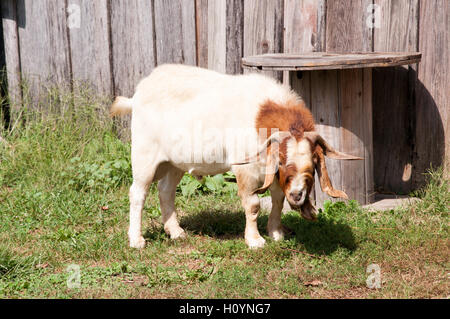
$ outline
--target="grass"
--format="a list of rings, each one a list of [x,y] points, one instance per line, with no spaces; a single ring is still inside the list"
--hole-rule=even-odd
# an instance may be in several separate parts
[[[43,105],[50,105],[53,110],[47,113],[24,109],[11,131],[1,133],[6,142],[0,142],[0,298],[445,298],[449,296],[449,244],[448,233],[449,181],[443,177],[442,169],[430,172],[428,186],[417,193],[423,199],[414,205],[396,210],[371,212],[363,209],[355,202],[326,204],[317,222],[307,222],[295,212],[284,213],[282,221],[291,231],[284,242],[274,242],[267,237],[266,228],[268,213],[263,211],[258,221],[261,232],[268,242],[264,249],[254,251],[247,248],[243,238],[245,217],[234,189],[227,184],[227,191],[207,190],[197,184],[179,192],[176,199],[181,224],[189,234],[187,240],[171,241],[163,231],[156,188],[152,186],[145,208],[143,227],[148,246],[142,250],[129,249],[127,240],[128,214],[128,189],[131,181],[129,158],[130,145],[117,139],[113,123],[103,111],[105,103],[84,90],[61,97],[49,89],[49,98],[43,100]],[[381,289],[369,289],[365,283],[369,275],[365,270],[369,264],[379,264],[381,271]],[[68,267],[71,263],[80,266],[80,286],[69,288],[73,273]]]

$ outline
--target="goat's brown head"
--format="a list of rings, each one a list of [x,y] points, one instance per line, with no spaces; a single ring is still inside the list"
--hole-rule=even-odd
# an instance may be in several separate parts
[[[311,220],[315,220],[317,216],[317,212],[309,197],[314,185],[314,172],[317,171],[322,190],[332,197],[338,197],[347,199],[347,195],[342,191],[334,189],[328,176],[324,159],[324,155],[336,159],[362,159],[360,158],[342,153],[335,150],[316,132],[304,132],[303,137],[299,139],[290,132],[281,131],[271,135],[264,145],[267,149],[266,166],[266,172],[263,186],[255,190],[255,193],[264,193],[276,179],[284,193],[288,202],[292,208],[300,212],[305,219]]]
[[[348,198],[344,192],[333,188],[327,172],[324,156],[336,159],[348,159],[353,160],[362,158],[349,155],[334,150],[314,129],[314,121],[311,113],[305,106],[303,102],[296,102],[283,106],[278,105],[270,100],[261,106],[256,121],[256,129],[267,129],[274,128],[278,130],[269,137],[262,146],[257,156],[250,158],[247,162],[253,161],[263,155],[267,155],[265,161],[265,178],[263,186],[255,190],[255,193],[264,193],[276,179],[292,208],[300,212],[305,219],[316,220],[317,212],[309,197],[314,185],[314,172],[317,171],[322,190],[332,197]]]

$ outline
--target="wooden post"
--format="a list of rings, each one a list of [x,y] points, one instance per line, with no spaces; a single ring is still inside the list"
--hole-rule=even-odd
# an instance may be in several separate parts
[[[19,49],[17,19],[16,5],[14,0],[5,0],[0,2],[1,8],[3,28],[5,62],[7,67],[6,71],[8,84],[8,93],[10,105],[9,104],[11,115],[11,120],[14,121],[14,117],[19,111],[22,103],[21,80],[20,58]]]
[[[79,26],[71,26],[69,29],[71,61],[74,82],[83,81],[89,83],[101,95],[111,96],[114,92],[112,63],[111,63],[109,19],[108,4],[107,0],[90,1],[74,0],[69,3],[78,6],[80,13],[80,22]]]
[[[111,25],[112,67],[114,71],[114,92],[115,96],[125,96],[129,97],[133,96],[136,87],[139,81],[150,74],[156,64],[153,25],[153,10],[151,1],[141,0],[129,0],[125,2],[120,0],[113,0],[110,7]],[[131,115],[127,115],[117,119],[118,131],[121,138],[125,140],[130,140],[130,125]]]
[[[279,0],[246,0],[244,3],[244,56],[247,56],[266,53],[277,53],[282,52],[283,40],[283,1]],[[281,71],[263,71],[263,73],[276,78],[281,81],[283,76]]]
[[[154,5],[156,52],[156,59],[157,65],[165,63],[179,63],[193,65],[197,65],[195,14],[195,0],[175,0],[171,1],[155,0]]]
[[[224,73],[233,74],[237,74],[242,73],[241,61],[243,53],[243,34],[244,4],[243,0],[218,0],[218,1],[208,1],[208,68]]]
[[[43,90],[45,84],[57,85],[61,87],[69,85],[71,81],[69,41],[67,31],[66,7],[64,1],[59,1],[55,2],[45,1],[23,0],[25,1],[13,1],[17,6],[17,14],[16,19],[18,34],[19,51],[21,76],[21,80],[25,80],[27,84],[27,91],[30,95],[30,99],[31,105],[36,106],[41,94],[46,94]],[[12,21],[9,27],[15,27]],[[13,67],[18,67],[15,62]],[[7,31],[14,32],[12,29]]]
[[[435,168],[441,165],[446,166],[448,178],[450,174],[450,71],[450,49],[449,42],[450,16],[449,0],[437,0],[435,1],[420,1],[419,36],[419,49],[422,53],[423,58],[418,68],[418,79],[415,86],[416,100],[415,128],[414,171],[413,179],[415,188],[423,186],[426,179],[425,172],[431,165]]]

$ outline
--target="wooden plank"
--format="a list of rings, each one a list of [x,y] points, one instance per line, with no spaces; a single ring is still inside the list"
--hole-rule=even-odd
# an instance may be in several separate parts
[[[5,51],[3,31],[3,23],[0,19],[0,131],[10,126],[10,110],[7,101],[7,77],[6,68]],[[0,143],[3,141],[0,134]],[[1,6],[0,8],[0,15],[1,13]]]
[[[8,93],[10,100],[10,109],[12,117],[19,112],[22,101],[20,67],[20,59],[19,48],[18,31],[16,5],[14,0],[5,0],[0,2],[1,7],[3,30],[5,59],[8,85]]]
[[[423,185],[425,181],[424,173],[431,165],[435,168],[443,164],[449,169],[450,161],[450,103],[449,99],[450,85],[450,56],[449,43],[450,15],[449,2],[445,0],[420,1],[419,48],[423,53],[423,58],[418,68],[418,81],[416,81],[415,151],[413,185],[418,188]],[[450,175],[447,170],[447,176]]]
[[[285,0],[284,5],[284,26],[285,30],[284,37],[284,53],[297,53],[321,51],[325,46],[325,18],[324,16],[325,0]]]
[[[65,3],[61,1],[29,0],[17,1],[17,14],[20,55],[20,64],[22,77],[27,83],[27,88],[34,105],[40,96],[47,92],[42,84],[49,83],[61,86],[68,86],[71,80],[70,71],[70,64],[69,43],[66,28],[66,11]]]
[[[346,192],[349,198],[356,200],[362,204],[366,204],[366,180],[365,176],[366,166],[365,164],[366,146],[365,140],[372,134],[366,132],[368,129],[367,125],[371,116],[371,100],[363,97],[364,90],[363,73],[363,69],[351,69],[349,70],[340,70],[338,79],[340,88],[339,96],[339,100],[341,112],[341,151],[355,156],[359,156],[365,158],[365,160],[349,161],[341,161],[341,167],[342,189]],[[363,102],[369,102],[368,104]]]
[[[281,52],[283,51],[283,1],[279,0],[248,0],[244,2],[244,10],[245,14],[244,23],[244,56],[248,56],[257,54]],[[278,72],[267,71],[263,73],[276,78],[282,81],[282,73]]]
[[[325,21],[324,16],[325,0],[318,1],[308,0],[285,0],[284,5],[284,42],[283,47],[284,54],[289,53],[300,53],[317,51],[321,51],[325,44]],[[283,74],[283,83],[295,84],[297,78],[289,79],[289,75],[296,74],[285,71]],[[303,81],[307,81],[308,74]]]
[[[195,0],[155,0],[154,4],[155,16],[156,49],[157,53],[157,65],[165,63],[179,63],[183,64],[196,65],[196,38],[195,15]]]
[[[208,64],[209,68],[223,73],[236,74],[242,73],[241,63],[243,51],[243,24],[244,2],[241,0],[221,0],[208,3],[209,16],[208,37],[209,52],[208,59]]]
[[[338,70],[331,70],[329,71],[315,71],[311,72],[311,100],[312,110],[316,124],[316,130],[331,146],[338,150],[342,150],[340,135],[341,126],[339,97],[338,82]],[[326,158],[326,164],[329,176],[331,180],[333,187],[342,190],[341,161]],[[328,195],[322,192],[317,174],[316,175],[315,187],[316,201],[316,206],[323,207],[324,200],[332,200]]]
[[[411,64],[419,61],[421,57],[421,53],[412,53],[402,52],[398,53],[388,52],[359,53],[345,54],[333,54],[318,52],[312,52],[301,54],[265,54],[245,57],[243,60],[244,67],[254,67],[268,70],[272,69],[283,70],[312,70],[335,69],[378,67],[384,67]]]
[[[208,68],[219,72],[226,73],[226,53],[227,49],[226,42],[226,0],[208,1]]]
[[[208,0],[196,0],[196,40],[197,62],[197,66],[205,68],[209,67],[208,66],[208,18]]]
[[[113,70],[114,70],[114,92],[116,96],[133,96],[136,86],[140,80],[150,74],[155,66],[156,60],[154,55],[155,47],[153,36],[153,21],[152,6],[151,2],[144,0],[130,0],[125,2],[120,0],[112,0],[110,9],[111,23],[111,35]],[[127,115],[117,120],[118,122],[118,132],[120,137],[125,140],[130,140],[130,127],[131,115]]]
[[[362,140],[364,148],[364,161],[365,183],[365,203],[368,204],[375,201],[374,163],[373,132],[373,75],[372,68],[366,68],[362,70],[363,74],[362,85],[362,105],[363,109],[362,126],[363,135]]]
[[[151,2],[144,0],[129,0],[125,2],[120,0],[111,0],[111,32],[112,54],[115,89],[115,95],[132,96],[139,81],[150,73],[155,66],[156,60],[154,56],[153,26],[152,9]]]
[[[345,53],[358,51],[361,52],[368,52],[373,51],[372,44],[372,29],[367,26],[366,21],[368,15],[367,10],[372,3],[372,0],[355,0],[351,1],[345,0],[327,0],[326,27],[326,52],[343,52]]]
[[[408,80],[416,71],[416,64],[409,67],[379,68],[373,69],[373,80],[374,160],[374,172],[376,189],[381,192],[390,192],[408,194],[412,189],[412,180],[411,175],[413,151],[413,104],[410,96],[414,83]],[[375,4],[379,6],[381,13],[380,28],[374,28],[374,51],[417,51],[418,29],[418,15],[419,1],[401,0],[376,0]]]
[[[239,74],[243,72],[241,62],[243,55],[244,17],[244,0],[227,0],[226,9],[226,72],[229,74]]]
[[[70,5],[74,6],[78,6],[80,14],[80,25],[69,28],[71,58],[73,78],[75,82],[82,81],[88,83],[97,93],[105,95],[112,95],[114,91],[113,83],[110,44],[108,1],[104,0],[92,1],[74,0],[70,0]]]

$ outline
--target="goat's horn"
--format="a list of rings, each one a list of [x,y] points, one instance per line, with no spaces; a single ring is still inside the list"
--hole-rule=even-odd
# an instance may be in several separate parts
[[[305,131],[304,136],[311,140],[313,144],[317,144],[321,146],[323,150],[324,155],[330,158],[336,159],[347,160],[362,160],[363,158],[343,153],[336,150],[329,145],[317,132],[313,131],[310,132],[306,132]]]

